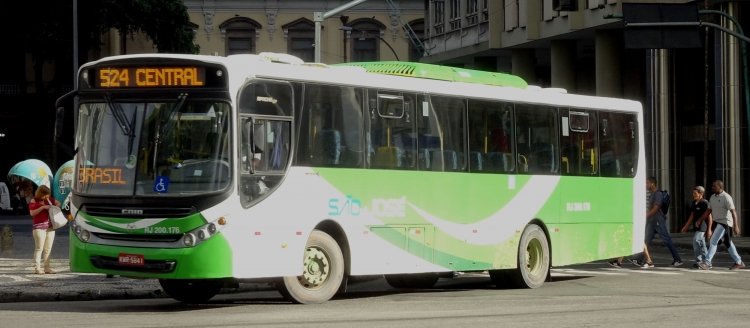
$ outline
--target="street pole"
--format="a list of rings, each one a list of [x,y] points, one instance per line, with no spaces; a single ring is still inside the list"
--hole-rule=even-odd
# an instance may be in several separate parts
[[[315,26],[315,41],[314,48],[315,46],[314,58],[315,62],[321,62],[321,54],[322,48],[321,37],[322,23],[324,20],[333,16],[352,7],[353,7],[358,5],[368,0],[356,0],[348,3],[335,8],[327,12],[314,12],[313,15]]]
[[[75,89],[77,81],[76,80],[77,76],[78,64],[78,51],[79,53],[78,44],[78,18],[77,20],[78,14],[78,0],[73,0],[73,60],[73,88]]]

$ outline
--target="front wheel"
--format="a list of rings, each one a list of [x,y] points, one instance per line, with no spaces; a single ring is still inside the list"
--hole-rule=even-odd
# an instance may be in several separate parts
[[[517,259],[517,268],[513,270],[491,270],[490,275],[493,281],[496,285],[504,287],[527,288],[537,288],[541,286],[547,278],[549,274],[550,260],[550,254],[548,241],[545,233],[538,225],[532,224],[526,227],[522,234],[519,245]]]
[[[159,283],[167,295],[178,301],[185,303],[202,303],[208,301],[214,296],[219,293],[224,284],[224,279],[159,279]]]
[[[307,242],[303,262],[303,272],[301,276],[283,277],[278,290],[286,297],[295,303],[308,304],[325,302],[334,296],[342,285],[345,265],[342,251],[337,242],[328,234],[319,230],[314,230]]]

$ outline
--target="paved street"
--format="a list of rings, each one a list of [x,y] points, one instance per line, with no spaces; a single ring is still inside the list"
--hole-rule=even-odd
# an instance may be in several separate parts
[[[28,216],[0,216],[0,226],[10,226],[13,231],[13,249],[3,249],[0,258],[0,302],[97,300],[112,299],[155,298],[165,297],[156,280],[133,279],[92,274],[71,273],[68,266],[68,230],[62,229],[57,233],[53,253],[53,268],[59,274],[51,275],[32,275],[32,261],[33,243]],[[664,247],[658,246],[660,242],[655,240],[656,245],[652,251],[657,267],[645,271],[627,263],[623,269],[610,268],[604,261],[600,262],[552,269],[553,280],[569,279],[584,276],[623,276],[634,275],[657,276],[678,276],[691,275],[718,276],[729,274],[744,274],[750,278],[750,270],[744,270],[740,273],[729,271],[730,259],[725,252],[718,253],[715,259],[715,269],[710,271],[691,270],[691,234],[672,234],[680,249],[685,263],[682,268],[672,268],[668,266],[671,261]],[[734,240],[741,254],[750,259],[750,238],[741,237]],[[241,289],[224,292],[240,292],[267,289],[268,286],[241,284]]]

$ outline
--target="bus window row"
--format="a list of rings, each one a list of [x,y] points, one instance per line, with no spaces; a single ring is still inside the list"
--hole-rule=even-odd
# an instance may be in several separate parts
[[[305,83],[293,83],[296,131],[295,164],[330,167],[497,173],[630,177],[635,174],[638,150],[635,114],[575,108],[568,108],[446,96],[431,96],[394,91]]]

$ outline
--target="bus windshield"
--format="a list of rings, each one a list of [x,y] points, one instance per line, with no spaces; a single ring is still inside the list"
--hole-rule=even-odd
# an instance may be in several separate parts
[[[108,196],[183,196],[221,191],[229,186],[231,168],[229,137],[229,104],[210,100],[190,100],[183,94],[172,101],[164,102],[118,102],[107,98],[100,102],[83,103],[79,108],[76,141],[77,152],[76,161],[78,174],[74,188],[78,193]]]

